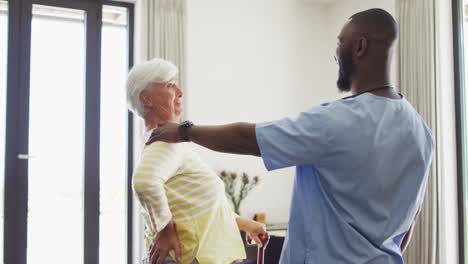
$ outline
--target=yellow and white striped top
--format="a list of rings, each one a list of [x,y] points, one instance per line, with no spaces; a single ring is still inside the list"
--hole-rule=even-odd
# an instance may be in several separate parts
[[[190,143],[171,144],[160,142],[156,142],[144,147],[140,162],[134,171],[133,180],[133,188],[144,210],[146,230],[145,234],[147,249],[157,232],[161,231],[172,218],[176,224],[176,231],[182,247],[182,263],[190,263],[195,257],[200,264],[213,263],[225,264],[245,257],[245,253],[236,222],[236,216],[230,207],[225,196],[224,185],[217,175],[203,162],[192,148]],[[150,130],[145,135],[145,141],[150,137]]]

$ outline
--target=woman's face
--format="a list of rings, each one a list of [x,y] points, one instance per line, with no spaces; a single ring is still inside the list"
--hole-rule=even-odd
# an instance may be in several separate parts
[[[154,115],[162,122],[178,122],[183,111],[183,99],[182,101],[183,93],[179,87],[177,81],[173,80],[163,83],[154,83],[152,86],[152,90],[147,92],[142,92],[140,99],[146,107],[151,108],[151,112],[148,114]]]

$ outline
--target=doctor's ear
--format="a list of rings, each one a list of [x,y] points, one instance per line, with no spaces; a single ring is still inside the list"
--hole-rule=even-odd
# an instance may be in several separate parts
[[[358,39],[357,44],[356,51],[356,55],[359,57],[363,57],[368,51],[368,43],[369,45],[367,38],[363,37],[362,37]]]

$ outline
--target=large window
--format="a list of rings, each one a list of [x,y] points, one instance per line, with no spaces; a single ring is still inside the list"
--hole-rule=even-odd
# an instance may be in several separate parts
[[[132,254],[131,235],[131,189],[129,185],[132,167],[131,159],[132,123],[126,104],[125,79],[132,60],[133,5],[128,3],[73,0],[19,0],[7,2],[0,0],[0,144],[5,147],[0,158],[2,172],[0,190],[5,189],[5,203],[0,199],[0,206],[5,205],[5,224],[1,213],[0,220],[5,229],[2,251],[3,263],[27,264],[58,263],[83,264],[119,264],[130,263]],[[11,23],[7,23],[8,13]]]

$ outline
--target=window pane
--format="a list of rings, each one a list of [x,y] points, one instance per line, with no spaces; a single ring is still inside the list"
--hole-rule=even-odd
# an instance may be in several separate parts
[[[3,245],[4,207],[4,182],[5,144],[6,100],[6,89],[7,59],[8,19],[8,6],[6,1],[0,1],[0,147],[1,145],[0,154],[0,260],[3,260]]]
[[[85,15],[83,11],[34,5],[33,10],[31,41],[31,71],[29,137],[29,158],[28,235],[28,247],[27,252],[28,264],[60,263],[83,264],[83,199],[84,148],[85,88],[84,78],[85,74]]]
[[[128,70],[128,36],[127,9],[119,7],[104,6],[103,10],[101,82],[101,106],[100,173],[100,259],[100,263],[126,264],[126,241],[127,237],[126,226],[127,212],[126,208],[127,188],[127,119],[128,113],[126,101],[125,83]]]

